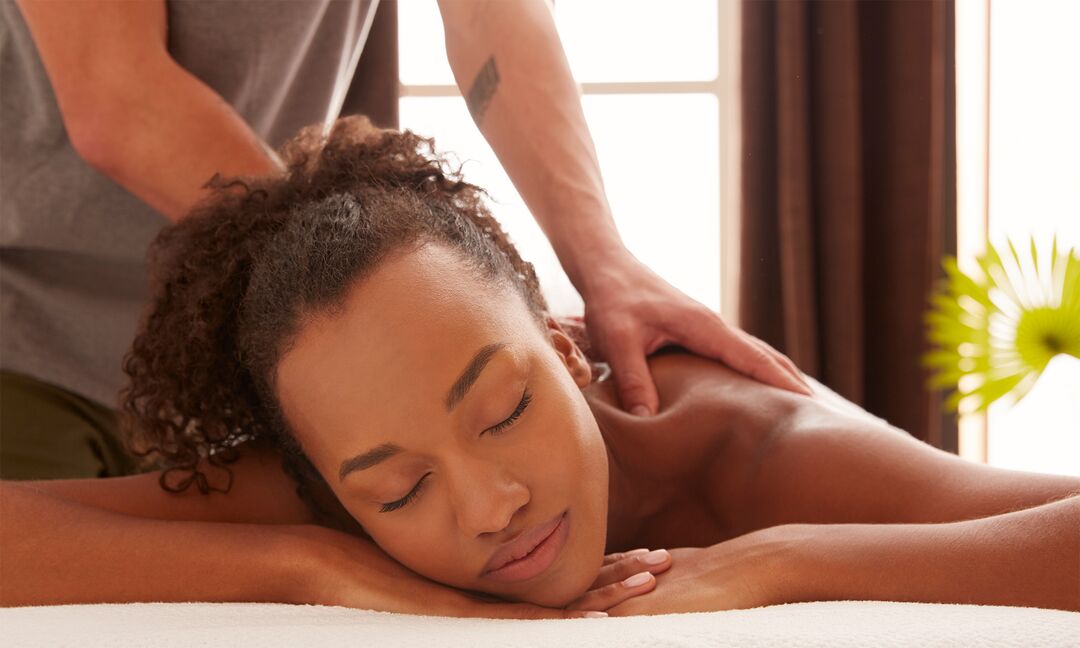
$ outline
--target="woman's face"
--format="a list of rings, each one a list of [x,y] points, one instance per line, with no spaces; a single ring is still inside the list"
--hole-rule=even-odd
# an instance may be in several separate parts
[[[374,274],[355,285],[339,311],[311,315],[277,368],[277,390],[285,415],[305,451],[345,507],[388,555],[420,574],[452,586],[550,606],[563,606],[582,594],[595,579],[604,553],[608,498],[607,450],[581,390],[591,379],[582,354],[552,321],[541,329],[516,291],[482,281],[447,247],[430,244],[385,260]]]

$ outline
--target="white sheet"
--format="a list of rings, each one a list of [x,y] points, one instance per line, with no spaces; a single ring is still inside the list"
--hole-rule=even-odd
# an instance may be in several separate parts
[[[0,644],[6,647],[117,647],[280,646],[357,647],[361,646],[448,647],[524,646],[529,647],[699,647],[704,646],[753,648],[883,646],[989,647],[993,646],[1080,647],[1080,613],[1031,608],[874,602],[816,602],[735,611],[643,617],[538,621],[463,619],[402,615],[332,607],[271,604],[146,604],[51,606],[0,609]]]

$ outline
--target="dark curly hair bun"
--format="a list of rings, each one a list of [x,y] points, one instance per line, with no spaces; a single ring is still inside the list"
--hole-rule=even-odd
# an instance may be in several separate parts
[[[283,451],[283,467],[297,481],[299,493],[322,518],[337,501],[325,501],[330,490],[300,449],[281,414],[273,384],[274,368],[297,332],[303,314],[333,308],[343,300],[351,285],[372,271],[390,251],[431,241],[452,247],[481,278],[515,287],[540,322],[547,311],[532,265],[523,261],[484,203],[484,191],[464,181],[434,149],[434,142],[415,133],[374,129],[364,117],[339,119],[328,132],[320,125],[307,128],[281,148],[287,170],[278,177],[211,179],[210,196],[181,221],[162,230],[148,252],[153,297],[123,367],[130,381],[121,396],[125,438],[129,451],[144,459],[144,465],[163,469],[161,487],[178,492],[195,483],[200,491],[227,490],[231,484],[230,463],[244,444],[262,439]],[[216,486],[201,469],[214,465],[228,476],[223,487]]]

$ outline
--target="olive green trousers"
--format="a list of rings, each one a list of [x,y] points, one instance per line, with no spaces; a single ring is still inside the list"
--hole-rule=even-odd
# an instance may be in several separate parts
[[[119,436],[118,416],[113,410],[56,386],[22,375],[0,371],[0,480],[37,480],[108,477],[138,473],[137,460],[125,451]]]

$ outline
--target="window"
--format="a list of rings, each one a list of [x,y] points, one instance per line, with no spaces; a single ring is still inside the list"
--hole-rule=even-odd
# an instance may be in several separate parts
[[[1073,32],[1080,21],[1080,3],[1039,1],[1023,3],[974,0],[957,3],[957,94],[959,227],[960,263],[969,269],[986,235],[997,245],[1008,237],[1020,242],[1033,235],[1042,253],[1048,252],[1051,238],[1056,233],[1060,246],[1080,249],[1080,97],[1080,84],[1075,83],[1075,62],[1080,60],[1080,43]],[[1012,469],[1080,475],[1080,360],[1058,355],[1021,403],[995,402],[985,417],[964,416],[961,421],[961,455]]]
[[[667,280],[709,307],[734,317],[734,292],[726,289],[730,254],[736,241],[723,214],[734,216],[728,174],[732,167],[725,163],[735,96],[731,72],[735,2],[683,0],[641,6],[631,12],[618,0],[570,0],[555,3],[555,20],[576,79],[583,89],[583,109],[593,136],[614,218],[628,249]],[[487,189],[495,200],[492,210],[538,273],[553,310],[558,314],[581,313],[582,304],[541,232],[470,117],[446,61],[441,20],[434,0],[400,2],[401,126],[434,137],[440,150],[453,153],[464,165],[466,179]]]

